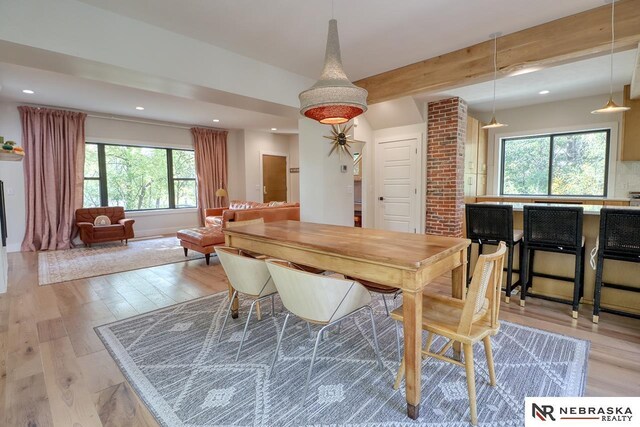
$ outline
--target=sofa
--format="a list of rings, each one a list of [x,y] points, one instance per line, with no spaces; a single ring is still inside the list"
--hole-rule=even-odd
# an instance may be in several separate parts
[[[288,219],[299,220],[299,215],[300,207],[299,203],[274,202],[264,203],[233,200],[228,207],[205,209],[205,227],[223,228],[228,221],[238,221],[261,218],[263,214],[266,222]],[[261,211],[265,210],[270,211],[274,209],[282,209],[285,208],[291,208],[288,210],[279,210],[274,213],[269,214]],[[282,219],[271,219],[272,216]],[[291,215],[292,218],[286,217]]]
[[[238,208],[238,204],[231,203],[230,207],[209,209],[204,210],[208,220],[206,227],[191,228],[178,231],[177,235],[186,257],[189,249],[204,254],[206,263],[209,264],[210,257],[215,251],[215,246],[225,244],[225,237],[223,231],[229,223],[262,219],[264,223],[285,220],[300,221],[300,207],[298,203],[292,204],[281,204],[269,206],[265,206],[252,202],[245,202],[245,207],[238,209],[231,209],[232,205]],[[253,208],[247,206],[254,206]]]
[[[134,238],[134,233],[133,226],[135,220],[125,218],[125,212],[123,207],[102,207],[98,208],[84,208],[76,210],[76,225],[79,229],[80,233],[80,238],[86,247],[94,243],[100,243],[120,240],[127,244],[129,239]],[[109,218],[111,224],[105,225],[96,225],[95,223],[97,216],[105,216]]]

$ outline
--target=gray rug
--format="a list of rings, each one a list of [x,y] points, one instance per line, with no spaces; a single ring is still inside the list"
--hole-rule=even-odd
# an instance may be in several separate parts
[[[83,247],[66,250],[50,251],[43,251],[38,253],[39,274],[39,286],[61,282],[139,269],[155,266],[204,258],[202,254],[192,251],[185,258],[183,249],[176,237],[164,237],[144,239],[130,240],[127,246],[118,242],[95,244],[91,247]]]
[[[97,332],[123,372],[162,426],[282,426],[327,425],[396,426],[421,425],[454,427],[470,425],[464,368],[431,359],[423,362],[421,418],[414,422],[406,417],[404,389],[393,391],[392,386],[397,367],[393,321],[386,317],[380,298],[375,300],[375,318],[385,370],[377,370],[373,351],[366,341],[371,337],[370,325],[365,315],[344,322],[340,331],[329,332],[321,346],[305,408],[299,404],[313,346],[304,322],[297,320],[289,323],[274,375],[267,377],[269,366],[284,317],[277,304],[275,317],[270,317],[270,304],[264,304],[262,321],[253,320],[239,362],[233,363],[248,307],[243,303],[240,318],[228,323],[220,345],[217,338],[226,306],[225,292],[96,328]],[[579,396],[583,394],[586,376],[589,342],[502,321],[502,330],[493,340],[498,387],[489,387],[483,345],[475,346],[479,423],[483,426],[524,426],[524,396]],[[441,337],[434,345],[445,344]]]

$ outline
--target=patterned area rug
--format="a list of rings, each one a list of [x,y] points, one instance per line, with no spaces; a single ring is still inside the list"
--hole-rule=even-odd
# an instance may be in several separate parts
[[[420,419],[414,422],[406,417],[404,390],[394,391],[392,387],[397,366],[394,324],[386,315],[380,299],[374,300],[375,318],[384,365],[383,371],[376,367],[373,351],[365,340],[371,339],[371,327],[365,315],[344,321],[340,331],[329,331],[320,346],[306,406],[302,408],[300,399],[314,343],[304,322],[290,318],[278,363],[271,378],[266,377],[284,315],[276,303],[276,317],[270,316],[270,304],[264,304],[262,321],[252,320],[239,362],[233,362],[249,307],[246,303],[242,305],[239,319],[230,319],[219,345],[217,339],[228,299],[222,293],[170,307],[96,328],[99,335],[125,375],[160,423],[165,426],[277,426],[332,425],[402,426],[417,425],[440,426],[469,426],[469,413],[464,368],[431,359],[423,362],[423,397]],[[482,344],[475,347],[479,422],[480,426],[523,426],[524,396],[578,396],[583,394],[586,376],[589,342],[503,322],[501,331],[493,340],[498,386],[490,388]],[[444,345],[442,338],[434,344]]]
[[[155,266],[203,258],[203,255],[190,250],[188,258],[184,256],[183,248],[179,244],[179,240],[174,237],[132,240],[126,246],[118,242],[95,245],[89,248],[78,248],[66,250],[38,252],[39,274],[39,285],[43,285],[139,269]]]

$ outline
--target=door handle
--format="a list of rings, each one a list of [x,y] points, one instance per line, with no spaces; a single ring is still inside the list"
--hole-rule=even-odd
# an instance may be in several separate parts
[[[267,187],[265,186],[263,186],[263,194],[267,194]]]
[[[384,199],[384,197],[380,196],[379,199],[381,201],[385,200]]]

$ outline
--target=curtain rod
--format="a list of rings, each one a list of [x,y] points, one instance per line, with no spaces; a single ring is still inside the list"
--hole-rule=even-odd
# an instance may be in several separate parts
[[[39,108],[61,109],[65,110],[85,113],[88,117],[128,122],[149,125],[161,126],[173,128],[189,130],[193,127],[200,127],[224,131],[229,129],[224,129],[210,126],[192,125],[192,126],[176,124],[175,123],[154,121],[148,121],[125,117],[109,115],[97,113],[92,113],[81,110],[70,108],[37,104],[26,103],[22,105],[27,105]]]

